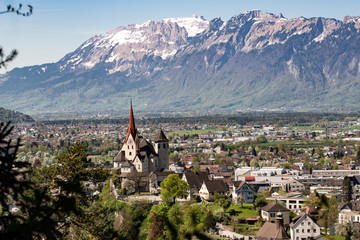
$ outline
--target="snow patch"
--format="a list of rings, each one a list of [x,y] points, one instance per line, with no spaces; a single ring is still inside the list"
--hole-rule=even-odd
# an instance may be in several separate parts
[[[326,36],[324,32],[322,33],[312,40],[315,42],[322,42],[324,40]]]
[[[208,27],[209,23],[210,22],[201,17],[198,17],[195,15],[191,17],[175,18],[168,18],[163,20],[163,21],[177,23],[180,27],[184,27],[188,33],[189,38],[190,37],[193,37],[198,34],[202,32]]]
[[[154,55],[156,56],[160,56],[163,59],[165,59],[175,55],[177,51],[177,49],[171,50],[173,51],[169,51],[165,49],[162,51],[154,51]]]

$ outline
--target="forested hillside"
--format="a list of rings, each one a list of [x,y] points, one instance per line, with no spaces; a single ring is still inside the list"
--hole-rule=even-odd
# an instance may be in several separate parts
[[[1,106],[0,108],[0,122],[6,122],[10,121],[13,123],[31,122],[35,120],[34,119],[28,115],[15,111],[2,108]]]

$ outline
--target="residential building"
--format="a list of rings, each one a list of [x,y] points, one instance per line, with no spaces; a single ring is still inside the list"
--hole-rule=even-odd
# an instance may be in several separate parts
[[[189,184],[190,190],[189,194],[188,199],[195,198],[198,196],[199,196],[199,192],[203,182],[206,182],[210,180],[206,172],[185,172],[184,174],[183,172],[182,180],[184,180]]]
[[[338,218],[339,224],[344,224],[348,222],[359,223],[360,221],[360,201],[351,201],[347,203],[341,203],[339,206],[339,214]]]
[[[277,213],[281,212],[282,214],[283,222],[284,226],[288,226],[290,222],[290,215],[289,217],[290,210],[285,207],[282,205],[276,200],[275,201],[261,208],[261,214],[262,218],[269,222],[274,223],[275,223],[276,219]]]
[[[290,231],[291,239],[294,240],[298,240],[317,239],[322,239],[320,235],[320,228],[312,218],[305,212],[304,212],[294,218],[290,224]]]
[[[199,196],[204,200],[214,200],[214,197],[215,193],[221,194],[225,195],[228,191],[228,188],[226,184],[223,180],[219,179],[215,180],[213,180],[203,181],[203,183],[199,191]]]
[[[253,203],[254,201],[254,190],[244,181],[234,181],[233,184],[232,192],[232,196],[233,202],[238,203],[242,203],[240,202],[247,203]]]
[[[300,210],[305,202],[306,198],[307,197],[301,194],[292,194],[294,195],[281,196],[275,197],[277,198],[271,197],[273,198],[266,198],[269,200],[273,200],[275,199],[280,202],[284,204],[290,210],[295,212]]]

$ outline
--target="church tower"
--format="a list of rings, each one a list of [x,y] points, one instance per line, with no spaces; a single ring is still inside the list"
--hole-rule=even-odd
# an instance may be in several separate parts
[[[127,159],[132,160],[134,159],[138,151],[138,143],[137,145],[138,137],[138,132],[135,125],[134,117],[133,113],[132,102],[130,104],[130,109],[129,124],[125,140],[122,148],[121,151],[124,151],[124,155]]]
[[[161,129],[159,131],[157,136],[154,140],[154,144],[140,136],[136,127],[133,113],[132,102],[130,104],[130,108],[129,125],[127,131],[125,140],[118,154],[114,159],[114,168],[121,168],[121,172],[143,172],[158,171],[170,168],[169,167],[169,141],[166,137]]]
[[[161,128],[160,130],[159,128],[157,137],[154,139],[155,145],[155,151],[158,155],[157,163],[156,161],[154,166],[156,170],[169,169],[169,141],[166,137]]]

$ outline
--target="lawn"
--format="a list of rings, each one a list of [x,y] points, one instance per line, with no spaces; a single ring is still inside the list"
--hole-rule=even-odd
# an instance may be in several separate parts
[[[233,215],[236,218],[246,218],[256,216],[258,216],[258,214],[256,210],[254,209],[253,204],[243,204],[243,207],[241,207],[241,204],[233,204],[228,208],[226,212],[230,213],[233,212],[232,216]]]
[[[332,235],[324,235],[323,238],[327,240],[345,240],[345,237]]]

